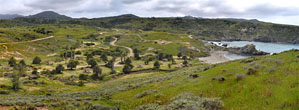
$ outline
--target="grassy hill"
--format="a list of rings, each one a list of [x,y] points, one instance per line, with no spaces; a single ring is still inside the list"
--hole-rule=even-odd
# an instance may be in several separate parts
[[[169,109],[188,109],[188,107],[198,108],[212,107],[228,109],[277,109],[294,110],[298,109],[298,82],[297,78],[298,74],[298,62],[299,50],[292,50],[275,55],[262,57],[256,57],[209,66],[201,65],[191,67],[168,73],[163,72],[153,73],[133,74],[124,76],[115,80],[110,81],[91,86],[91,85],[85,87],[86,91],[80,92],[67,92],[49,95],[19,95],[15,94],[0,96],[2,102],[0,102],[1,105],[30,105],[43,107],[48,106],[53,109],[70,108],[107,108],[113,109],[115,107],[128,110],[138,108],[141,110],[146,110],[152,108]],[[79,91],[73,88],[68,90]],[[51,85],[53,83],[47,82],[47,85]],[[199,77],[194,77],[196,75]]]
[[[142,18],[132,15],[122,15],[122,16],[94,19],[77,19],[67,20],[32,18],[19,18],[11,20],[0,20],[0,109],[78,109],[84,109],[91,110],[95,109],[130,110],[134,109],[141,110],[172,110],[209,109],[216,110],[247,109],[251,110],[270,109],[297,110],[299,103],[298,86],[299,64],[299,50],[292,50],[269,56],[254,57],[217,64],[205,64],[197,58],[209,56],[211,48],[217,49],[217,47],[205,44],[201,39],[210,40],[252,40],[278,42],[288,42],[297,43],[299,26],[292,26],[264,23],[255,23],[213,19],[175,18]],[[41,58],[41,62],[33,65],[33,59],[37,56]],[[99,66],[101,72],[97,75],[92,65]],[[126,66],[131,70],[127,73],[124,72]],[[13,87],[19,83],[19,87],[16,91]],[[75,63],[75,69],[68,66]],[[16,57],[15,63],[10,59]],[[131,60],[121,61],[129,57]],[[176,56],[182,52],[182,56]]]
[[[149,31],[169,32],[174,33],[182,33],[191,34],[207,40],[250,40],[266,42],[277,42],[294,43],[298,43],[299,39],[298,26],[284,25],[275,24],[267,23],[254,23],[250,22],[236,21],[217,19],[204,19],[182,18],[121,18],[115,17],[113,18],[103,18],[87,20],[76,20],[64,21],[67,23],[83,24],[87,25],[91,25],[109,28],[135,29],[139,29]]]
[[[250,41],[273,42],[294,43],[299,44],[299,26],[275,24],[263,22],[254,22],[238,19],[209,19],[181,18],[143,18],[128,14],[119,16],[102,18],[86,19],[71,19],[62,15],[60,15],[54,12],[45,12],[40,14],[47,17],[18,18],[14,20],[6,20],[1,22],[3,26],[26,25],[39,24],[76,24],[83,25],[100,27],[105,28],[116,28],[134,30],[155,31],[162,32],[177,33],[186,34],[190,34],[202,39],[207,40],[245,40]],[[10,21],[19,22],[17,23],[5,23]],[[49,19],[41,19],[43,18],[51,18]]]

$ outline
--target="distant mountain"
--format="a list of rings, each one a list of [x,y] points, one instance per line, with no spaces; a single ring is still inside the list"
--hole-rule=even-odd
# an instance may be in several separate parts
[[[133,14],[124,14],[122,15],[116,16],[114,17],[123,18],[138,18],[140,17]]]
[[[14,14],[0,14],[0,19],[13,19],[19,17],[24,17],[22,15]]]
[[[245,19],[231,18],[220,18],[220,19],[233,21],[246,22],[259,23],[263,22],[256,19]]]
[[[50,19],[65,20],[71,19],[73,18],[63,15],[61,15],[53,11],[45,11],[34,15],[28,16],[32,18],[37,18]]]
[[[185,16],[182,18],[189,18],[196,19],[198,17],[194,17],[189,15],[190,16]]]

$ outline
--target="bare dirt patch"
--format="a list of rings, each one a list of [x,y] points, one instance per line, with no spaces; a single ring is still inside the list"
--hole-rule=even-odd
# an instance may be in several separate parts
[[[206,63],[213,64],[221,63],[229,61],[231,61],[225,57],[223,56],[229,52],[226,51],[216,51],[209,53],[212,55],[207,57],[202,57],[198,59]]]
[[[157,44],[164,45],[172,43],[171,41],[159,40],[154,40],[154,43]]]

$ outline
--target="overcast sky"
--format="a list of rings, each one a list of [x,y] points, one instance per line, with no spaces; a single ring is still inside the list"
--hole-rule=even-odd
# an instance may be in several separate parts
[[[78,18],[83,17],[92,18],[97,17],[112,16],[129,13],[137,15],[143,17],[168,17],[185,16],[189,15],[197,17],[218,18],[237,18],[258,19],[264,21],[285,24],[299,25],[299,0],[0,0],[0,14],[15,14],[30,15],[35,14],[39,12],[48,10],[55,11],[62,14],[73,17]]]

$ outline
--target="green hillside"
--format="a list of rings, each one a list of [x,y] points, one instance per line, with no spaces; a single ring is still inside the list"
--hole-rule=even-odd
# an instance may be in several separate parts
[[[295,26],[274,24],[261,22],[252,22],[233,20],[211,19],[177,18],[141,18],[131,14],[121,16],[92,19],[55,19],[58,13],[50,14],[53,19],[46,19],[25,17],[7,20],[0,20],[0,109],[22,109],[29,110],[33,109],[68,110],[143,110],[200,110],[204,109],[211,110],[299,110],[299,79],[299,50],[291,50],[267,56],[256,56],[244,59],[230,61],[226,58],[224,63],[210,64],[198,59],[210,56],[213,60],[218,60],[214,52],[225,53],[227,48],[209,44],[202,40],[242,40],[270,42],[299,43],[299,27]]]
[[[90,90],[87,89],[82,92],[70,92],[48,95],[21,95],[13,94],[0,97],[2,101],[0,105],[22,105],[45,106],[49,105],[52,109],[71,108],[84,108],[101,107],[105,106],[109,108],[117,107],[130,110],[137,108],[144,110],[152,108],[167,109],[167,108],[178,109],[188,109],[188,107],[194,107],[198,109],[201,107],[212,107],[228,109],[277,109],[294,110],[298,109],[298,72],[299,50],[291,50],[277,55],[262,57],[254,57],[242,60],[229,62],[222,64],[207,66],[202,65],[183,69],[174,72],[166,73],[156,73],[131,74],[112,81],[99,84],[91,88],[97,88]],[[202,100],[195,104],[196,100]],[[254,73],[249,71],[254,69]],[[190,77],[195,75],[199,77]]]
[[[299,43],[299,27],[297,26],[283,25],[267,23],[262,23],[242,22],[226,20],[216,19],[203,19],[181,18],[120,18],[114,17],[116,18],[103,18],[87,20],[75,20],[65,21],[66,23],[70,23],[91,25],[109,28],[137,29],[149,31],[153,30],[154,31],[191,34],[207,40],[252,40],[266,42],[276,42],[295,43]]]

